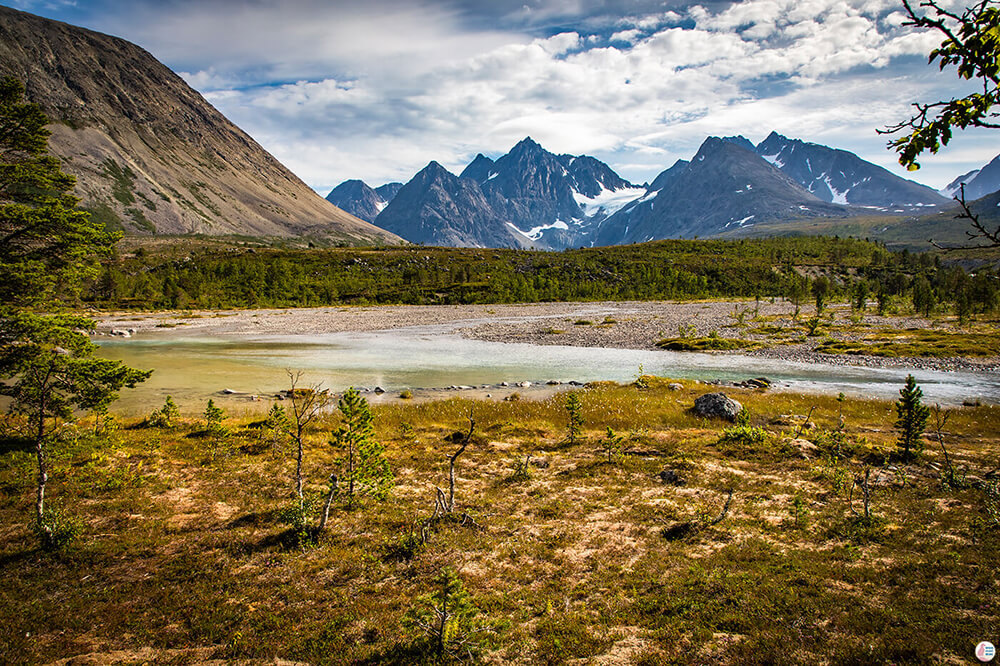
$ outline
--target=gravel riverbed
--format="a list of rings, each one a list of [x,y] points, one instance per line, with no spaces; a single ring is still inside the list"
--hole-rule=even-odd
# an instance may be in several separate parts
[[[872,367],[909,367],[925,369],[1000,372],[1000,358],[889,358],[870,356],[818,354],[814,349],[820,338],[810,338],[790,344],[775,344],[767,335],[753,332],[763,324],[793,328],[794,305],[783,301],[707,301],[703,302],[603,302],[494,305],[336,307],[286,309],[140,313],[122,312],[99,315],[98,335],[108,335],[115,331],[138,335],[154,333],[161,337],[306,335],[389,330],[416,327],[430,327],[454,332],[466,337],[486,341],[634,349],[656,349],[656,342],[666,337],[716,335],[724,337],[749,339],[772,345],[760,349],[725,352],[797,361]],[[933,323],[923,318],[866,315],[859,322],[863,325],[900,329],[929,327]],[[831,330],[828,335],[840,340],[854,340],[861,336],[856,332]],[[837,323],[848,323],[849,309],[833,306]],[[811,308],[803,307],[803,315],[811,314]]]

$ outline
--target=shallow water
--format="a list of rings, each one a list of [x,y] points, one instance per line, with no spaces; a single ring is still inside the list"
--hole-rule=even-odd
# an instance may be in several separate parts
[[[454,385],[490,385],[505,382],[632,380],[642,364],[644,373],[665,377],[707,380],[741,380],[762,375],[771,378],[779,389],[895,399],[907,374],[913,374],[923,389],[926,403],[957,404],[970,397],[1000,404],[1000,378],[994,373],[946,372],[911,369],[878,369],[805,363],[731,355],[500,343],[465,339],[443,328],[422,327],[370,333],[340,333],[319,335],[179,337],[175,334],[144,334],[132,339],[100,339],[100,356],[124,361],[134,367],[156,370],[150,380],[132,390],[125,390],[115,410],[127,414],[142,414],[161,404],[168,393],[184,408],[202,407],[210,396],[218,402],[247,405],[246,398],[218,396],[224,388],[248,394],[270,395],[288,386],[287,370],[303,372],[301,384],[322,383],[336,392],[351,387],[382,387],[392,396],[405,388],[436,388]]]

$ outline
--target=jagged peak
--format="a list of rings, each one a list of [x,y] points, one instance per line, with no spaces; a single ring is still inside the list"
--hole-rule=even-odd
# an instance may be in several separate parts
[[[528,153],[545,152],[545,149],[538,143],[529,136],[527,136],[515,145],[511,150],[509,154],[522,153]]]
[[[435,160],[431,160],[424,169],[421,170],[420,174],[433,177],[439,177],[443,175],[452,176],[454,175]]]

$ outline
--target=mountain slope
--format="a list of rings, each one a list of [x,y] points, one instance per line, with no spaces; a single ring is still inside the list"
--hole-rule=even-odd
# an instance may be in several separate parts
[[[392,196],[386,197],[360,180],[347,180],[336,187],[326,196],[326,200],[343,210],[366,222],[373,222],[377,216],[387,205]],[[382,186],[383,192],[395,194],[388,186]]]
[[[656,179],[666,183],[662,189],[650,192],[634,205],[624,208],[605,222],[596,240],[597,245],[611,245],[669,238],[707,237],[735,227],[749,226],[759,222],[775,219],[810,217],[842,217],[848,214],[847,208],[821,201],[779,170],[754,153],[733,141],[710,137],[702,145],[690,164],[679,163]]]
[[[862,159],[850,152],[786,137],[773,132],[756,147],[756,152],[781,170],[823,201],[840,204],[881,208],[909,208],[946,204],[947,200],[931,188],[899,177],[885,169]]]
[[[959,193],[959,183],[966,183],[965,192],[966,201],[972,201],[984,197],[1000,190],[1000,154],[988,164],[982,168],[958,178],[949,187],[952,191],[952,197]]]
[[[496,212],[476,180],[454,176],[436,162],[432,162],[399,190],[397,194],[375,220],[379,226],[411,242],[437,246],[526,248],[533,246],[531,240],[513,229],[504,216]]]
[[[77,176],[77,193],[100,220],[131,232],[230,234],[269,236],[306,236],[354,243],[399,242],[397,238],[360,220],[325,201],[148,52],[127,41],[0,6],[0,75],[11,75],[25,82],[28,99],[40,105],[53,122],[49,150],[63,160],[65,170]]]

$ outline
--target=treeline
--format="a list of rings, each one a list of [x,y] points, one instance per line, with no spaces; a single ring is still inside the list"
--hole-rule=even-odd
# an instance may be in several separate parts
[[[969,301],[980,309],[996,307],[995,275],[971,277],[959,268],[945,269],[928,255],[893,254],[878,244],[852,239],[800,237],[733,241],[661,241],[635,245],[550,252],[416,247],[368,249],[282,249],[245,247],[184,250],[182,244],[154,253],[140,251],[107,261],[100,276],[89,287],[85,301],[103,308],[168,308],[297,307],[348,304],[476,304],[554,301],[675,299],[726,297],[776,297],[809,298],[812,281],[823,276],[829,283],[829,298],[850,297],[863,284],[872,297],[902,296],[927,282],[941,304],[966,291],[977,294]]]

